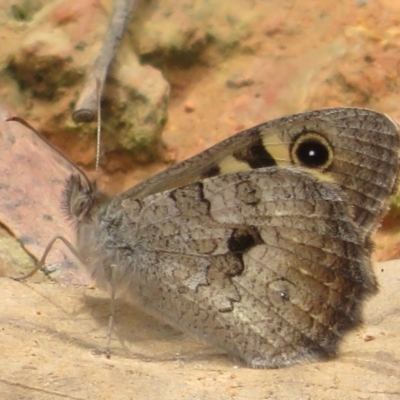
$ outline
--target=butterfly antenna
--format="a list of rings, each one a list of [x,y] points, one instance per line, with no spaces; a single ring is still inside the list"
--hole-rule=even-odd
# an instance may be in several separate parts
[[[96,155],[96,159],[95,168],[96,174],[98,173],[100,160],[100,156],[101,134],[101,83],[99,79],[96,80],[97,94],[97,138]]]
[[[63,154],[51,143],[38,131],[31,125],[26,121],[24,119],[17,116],[7,117],[6,121],[14,121],[19,123],[26,127],[32,131],[43,141],[68,163],[70,165],[77,170],[79,174],[83,177],[89,188],[91,184],[88,178],[81,168],[80,168],[75,164],[66,156]]]

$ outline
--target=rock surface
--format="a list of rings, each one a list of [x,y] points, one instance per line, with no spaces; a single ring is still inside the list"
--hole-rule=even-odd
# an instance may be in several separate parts
[[[0,366],[0,392],[5,400],[23,399],[44,400],[57,398],[78,399],[190,399],[339,399],[370,399],[397,400],[400,394],[400,350],[398,344],[400,332],[399,292],[400,268],[398,261],[377,264],[376,271],[381,287],[380,294],[372,298],[366,306],[366,326],[346,336],[337,358],[327,362],[295,366],[278,370],[254,370],[236,365],[217,350],[208,347],[164,324],[158,322],[130,307],[118,304],[111,348],[112,356],[110,360],[98,352],[105,347],[109,308],[107,297],[90,288],[67,286],[46,282],[37,282],[38,277],[25,283],[19,283],[6,278],[0,278],[0,289],[4,300],[0,303],[1,329],[1,349],[4,362]]]

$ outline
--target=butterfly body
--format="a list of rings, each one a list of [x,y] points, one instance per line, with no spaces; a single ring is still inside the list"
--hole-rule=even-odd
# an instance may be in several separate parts
[[[117,293],[182,330],[188,331],[225,350],[234,358],[256,368],[275,368],[306,360],[319,360],[335,352],[342,336],[362,322],[362,301],[377,291],[377,283],[372,271],[370,237],[387,205],[388,196],[397,186],[399,137],[396,125],[386,117],[368,110],[346,109],[330,109],[282,118],[245,131],[113,198],[102,195],[95,187],[83,185],[79,176],[72,176],[66,186],[65,207],[77,227],[77,249],[88,270],[102,289],[109,289],[113,283]],[[381,145],[373,155],[368,149],[372,140]],[[384,194],[380,197],[371,195],[378,187]],[[372,131],[380,137],[367,140]],[[356,174],[352,169],[357,162],[360,166]],[[383,143],[382,134],[390,139]],[[371,168],[371,160],[377,163]]]

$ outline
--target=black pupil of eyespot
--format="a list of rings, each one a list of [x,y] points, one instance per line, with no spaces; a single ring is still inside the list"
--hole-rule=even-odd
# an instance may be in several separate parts
[[[322,143],[314,139],[311,139],[303,141],[296,150],[296,154],[301,164],[308,167],[313,168],[317,168],[325,165],[329,158],[329,151],[326,146]]]

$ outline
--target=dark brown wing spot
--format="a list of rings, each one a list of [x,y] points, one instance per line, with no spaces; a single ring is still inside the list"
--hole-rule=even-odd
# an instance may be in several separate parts
[[[233,230],[231,235],[228,241],[228,246],[229,250],[233,253],[243,253],[258,244],[264,243],[263,242],[260,235],[257,229],[254,227],[248,226],[250,227],[238,228]]]
[[[209,178],[212,177],[216,176],[220,174],[220,167],[217,165],[212,165],[212,166],[206,169],[201,172],[201,179]]]
[[[239,161],[246,162],[251,168],[256,169],[258,168],[276,166],[277,164],[272,155],[268,152],[263,143],[260,137],[256,142],[254,142],[249,146],[242,149],[233,153],[234,157]]]

